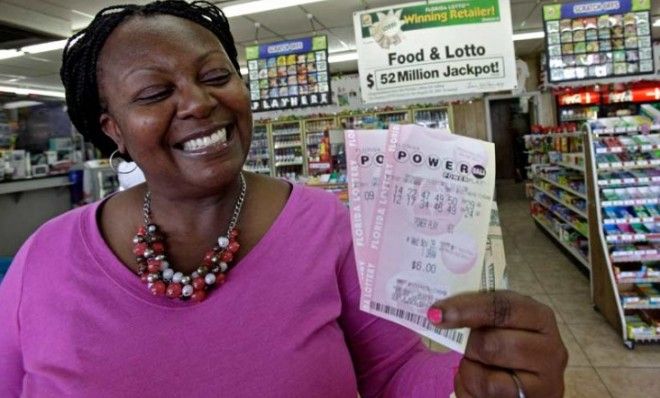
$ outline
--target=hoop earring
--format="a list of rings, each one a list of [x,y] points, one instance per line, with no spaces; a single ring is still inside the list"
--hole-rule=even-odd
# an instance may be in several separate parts
[[[129,174],[136,170],[138,168],[136,164],[134,168],[129,171],[122,171],[124,172],[119,171],[118,167],[121,162],[127,162],[122,158],[121,158],[120,153],[118,149],[117,149],[111,153],[109,160],[109,164],[112,170],[117,174]],[[121,160],[117,162],[114,161],[117,159],[121,159]]]

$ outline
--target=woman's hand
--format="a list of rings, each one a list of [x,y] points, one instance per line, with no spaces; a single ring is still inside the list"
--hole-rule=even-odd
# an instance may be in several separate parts
[[[458,295],[435,303],[429,311],[429,319],[439,327],[446,328],[468,327],[472,329],[468,341],[464,357],[455,376],[455,392],[458,398],[520,398],[549,398],[562,397],[564,390],[564,371],[569,357],[560,336],[553,311],[548,307],[528,297],[509,291],[498,291],[490,293],[472,293]],[[523,395],[519,395],[516,377],[519,381]]]

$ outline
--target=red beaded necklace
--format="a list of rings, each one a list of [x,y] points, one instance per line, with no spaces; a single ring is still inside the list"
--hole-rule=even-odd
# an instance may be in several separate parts
[[[240,246],[237,239],[239,232],[236,226],[240,215],[246,192],[246,183],[243,174],[240,174],[241,188],[226,234],[219,237],[215,246],[208,251],[197,270],[188,275],[175,271],[167,259],[165,237],[159,230],[158,226],[151,221],[151,194],[148,190],[145,195],[143,208],[144,222],[133,239],[134,246],[133,253],[137,256],[138,273],[153,295],[160,296],[164,295],[173,299],[203,301],[211,289],[224,283],[234,257]]]

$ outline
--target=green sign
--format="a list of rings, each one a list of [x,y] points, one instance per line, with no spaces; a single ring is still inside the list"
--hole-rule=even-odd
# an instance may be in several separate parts
[[[374,35],[373,26],[379,22],[387,21],[385,30],[398,28],[404,32],[430,28],[501,21],[498,0],[457,0],[440,3],[435,3],[398,8],[394,8],[388,12],[383,11],[361,14],[361,23],[363,39]]]

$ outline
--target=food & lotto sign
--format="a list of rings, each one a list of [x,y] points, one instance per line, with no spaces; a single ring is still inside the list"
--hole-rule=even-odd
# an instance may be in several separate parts
[[[479,93],[514,89],[516,85],[516,69],[509,2],[501,0],[450,0],[438,2],[419,2],[354,13],[354,24],[358,54],[358,62],[362,94],[365,102],[369,103],[389,101],[393,99],[412,99],[471,93]]]

